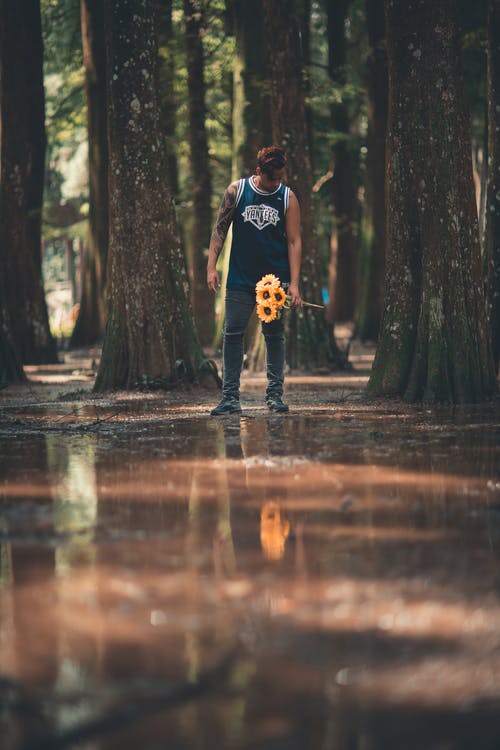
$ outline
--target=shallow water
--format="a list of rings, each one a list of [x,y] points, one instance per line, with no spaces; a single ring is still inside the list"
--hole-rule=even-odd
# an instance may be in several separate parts
[[[500,748],[500,433],[498,404],[462,410],[415,410],[403,416],[361,406],[346,413],[323,407],[283,418],[256,410],[248,416],[213,420],[200,413],[158,414],[153,422],[139,405],[129,408],[126,421],[116,426],[112,406],[99,412],[99,430],[62,430],[76,414],[73,406],[58,406],[61,428],[0,435],[0,734],[4,748],[81,747],[88,749],[131,748],[302,750]],[[91,407],[80,407],[77,416],[95,418]],[[34,421],[48,413],[41,407],[32,411]]]

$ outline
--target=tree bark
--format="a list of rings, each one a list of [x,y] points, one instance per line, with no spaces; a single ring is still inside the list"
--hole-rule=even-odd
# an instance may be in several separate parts
[[[64,245],[65,261],[67,279],[70,284],[71,298],[71,306],[73,307],[77,301],[77,289],[76,268],[75,270],[73,239],[68,236],[63,238]]]
[[[193,199],[193,220],[191,233],[190,254],[191,296],[197,330],[202,344],[209,345],[212,341],[215,323],[214,295],[208,290],[206,279],[206,266],[212,219],[211,206],[211,194],[212,190],[208,151],[208,143],[205,123],[206,119],[203,47],[202,37],[204,32],[204,0],[184,0],[186,58],[187,58],[189,111],[189,131],[191,186]]]
[[[162,99],[161,101],[163,128],[165,133],[167,154],[167,166],[168,182],[171,194],[175,199],[179,193],[179,187],[176,132],[177,114],[177,104],[175,94],[175,60],[173,46],[174,35],[172,14],[173,10],[173,0],[159,0],[160,14],[159,40],[163,53],[160,57],[160,79]]]
[[[312,172],[314,173],[314,115],[312,106],[307,101],[312,95],[312,70],[311,41],[311,13],[312,5],[311,0],[300,0],[300,23],[301,45],[303,61],[304,93],[306,101],[305,105],[305,112],[307,127],[307,134]]]
[[[192,319],[186,273],[171,197],[165,180],[166,154],[159,102],[157,29],[154,0],[105,0],[108,102],[110,233],[108,276],[109,292],[109,309],[101,363],[95,387],[99,391],[113,388],[154,387],[173,387],[182,381],[197,382],[205,363]]]
[[[4,255],[6,276],[5,299],[16,349],[24,363],[44,363],[57,361],[56,343],[50,332],[41,271],[41,230],[45,151],[45,138],[43,72],[43,52],[39,1],[35,0],[19,0],[15,3],[8,0],[0,0],[0,198],[1,222],[0,252]]]
[[[430,402],[475,402],[491,395],[495,386],[495,376],[489,343],[482,275],[477,215],[472,175],[470,123],[460,64],[460,50],[454,0],[416,0],[410,5],[404,0],[385,0],[389,77],[389,110],[387,151],[388,251],[386,281],[386,300],[380,340],[369,385],[370,393],[402,395],[409,400],[424,400]]]
[[[334,176],[331,182],[335,228],[337,235],[337,249],[335,293],[330,308],[330,317],[336,321],[348,321],[354,318],[358,293],[358,247],[357,233],[358,211],[357,190],[355,177],[356,163],[350,150],[348,140],[350,132],[349,112],[345,103],[341,101],[332,106],[331,118],[332,128],[336,137],[336,142],[333,150]],[[333,82],[342,86],[346,84],[346,55],[345,22],[350,0],[326,0],[329,55],[329,73]]]
[[[26,381],[20,358],[15,346],[12,334],[12,330],[9,313],[5,302],[6,298],[5,281],[6,281],[5,266],[5,258],[0,253],[0,387],[5,384]]]
[[[494,363],[497,374],[500,362],[500,0],[488,0],[488,40],[487,44],[488,56],[487,88],[488,108],[488,166],[485,235],[484,247],[487,264],[487,282],[489,315]]]
[[[385,147],[387,123],[388,92],[387,55],[385,35],[384,0],[366,0],[366,8],[369,51],[366,66],[367,106],[368,116],[366,175],[363,222],[362,226],[362,264],[360,302],[357,314],[357,334],[363,340],[377,340],[379,333],[383,309],[383,290],[385,263],[386,229],[385,184]]]
[[[285,148],[288,158],[288,181],[297,196],[301,207],[303,254],[301,281],[303,298],[311,303],[322,304],[322,283],[318,250],[314,229],[312,198],[312,173],[306,125],[299,26],[294,0],[263,0],[267,56],[270,80],[271,116],[274,142]],[[323,313],[314,308],[306,307],[289,317],[288,348],[288,362],[292,368],[299,367],[307,369],[345,366],[346,362],[334,341],[332,327],[328,325]]]
[[[102,0],[81,0],[81,17],[83,60],[85,72],[85,88],[87,108],[89,183],[89,225],[87,242],[85,247],[84,262],[82,277],[82,291],[78,317],[71,338],[71,346],[82,346],[94,343],[102,338],[105,326],[105,306],[106,272],[108,248],[108,152],[106,119],[107,103],[105,73],[104,8]]]

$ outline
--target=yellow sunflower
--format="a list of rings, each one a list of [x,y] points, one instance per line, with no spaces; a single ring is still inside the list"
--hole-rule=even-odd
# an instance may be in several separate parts
[[[257,315],[262,322],[269,323],[277,319],[277,309],[274,305],[265,303],[258,303],[256,311]]]
[[[281,284],[280,279],[273,274],[268,274],[263,276],[261,280],[256,284],[256,291],[268,287],[275,288],[279,288]]]
[[[278,308],[282,308],[285,304],[287,300],[287,296],[283,288],[279,287],[278,289],[273,289],[272,294],[274,301]]]
[[[275,289],[270,286],[266,286],[256,290],[256,300],[258,304],[265,304],[269,306],[275,306],[274,295]]]

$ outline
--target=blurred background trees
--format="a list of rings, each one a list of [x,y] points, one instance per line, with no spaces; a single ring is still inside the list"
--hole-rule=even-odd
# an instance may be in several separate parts
[[[181,315],[194,317],[197,338],[209,355],[220,345],[221,299],[207,296],[204,273],[210,227],[224,189],[231,180],[252,172],[256,149],[277,139],[290,151],[290,182],[301,198],[304,236],[303,297],[327,305],[326,317],[303,311],[291,323],[289,364],[312,370],[337,368],[346,364],[334,340],[335,323],[347,320],[355,337],[377,342],[386,301],[385,260],[400,251],[399,245],[385,235],[390,208],[385,184],[388,95],[386,14],[392,4],[383,0],[181,0],[147,1],[154,9],[154,32],[157,43],[156,79],[162,138],[162,178],[175,207],[173,235],[181,241],[183,262],[190,281],[188,308]],[[2,337],[11,364],[0,369],[4,382],[22,376],[21,363],[55,360],[54,336],[61,346],[85,346],[103,342],[113,229],[110,225],[109,85],[104,84],[109,58],[102,16],[105,4],[96,0],[0,0],[1,204]],[[490,354],[498,368],[500,329],[499,279],[498,56],[498,0],[479,5],[456,0],[457,55],[453,62],[468,111],[465,135],[460,142],[461,160],[474,179],[475,206],[460,207],[458,217],[476,211],[477,241],[471,255],[482,255],[483,295],[474,304],[486,307]],[[408,108],[400,110],[406,127],[419,138]],[[472,330],[483,324],[471,306],[468,323]],[[410,211],[410,225],[418,226],[417,203]],[[469,255],[462,253],[458,262],[469,272]],[[417,148],[416,164],[427,158],[425,150]],[[448,65],[443,55],[436,56],[437,68]],[[436,186],[437,192],[449,190],[445,179]],[[177,311],[185,304],[174,300]],[[156,377],[169,373],[142,373]],[[174,254],[177,239],[170,240]]]

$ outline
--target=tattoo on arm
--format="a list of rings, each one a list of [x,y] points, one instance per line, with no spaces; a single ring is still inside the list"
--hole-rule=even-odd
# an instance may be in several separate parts
[[[236,205],[237,189],[237,183],[232,183],[226,190],[223,196],[219,210],[218,216],[212,232],[211,241],[212,246],[218,256],[221,251],[231,223]]]

